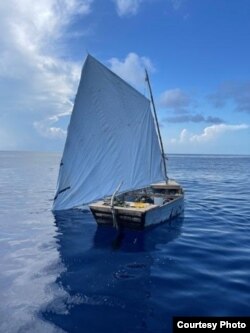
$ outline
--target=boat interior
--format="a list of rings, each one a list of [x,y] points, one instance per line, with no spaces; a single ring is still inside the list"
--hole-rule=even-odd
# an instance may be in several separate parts
[[[183,191],[180,185],[175,182],[170,182],[166,183],[162,183],[152,184],[151,186],[141,189],[130,191],[116,195],[114,199],[113,206],[119,207],[136,208],[146,208],[154,206],[161,206],[183,195]],[[112,197],[108,197],[103,200],[103,206],[110,206]]]

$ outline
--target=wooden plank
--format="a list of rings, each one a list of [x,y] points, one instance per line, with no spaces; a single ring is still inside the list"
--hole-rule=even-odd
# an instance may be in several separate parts
[[[157,207],[157,205],[151,204],[147,204],[147,206],[142,208],[134,207],[126,207],[114,206],[114,207],[117,212],[123,214],[121,213],[132,215],[140,215],[148,211]],[[104,202],[102,201],[98,201],[98,202],[90,204],[89,207],[94,210],[108,212],[112,211],[111,210],[110,206],[104,205]]]

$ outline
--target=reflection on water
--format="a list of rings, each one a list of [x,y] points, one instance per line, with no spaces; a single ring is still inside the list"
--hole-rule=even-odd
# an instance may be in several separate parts
[[[58,230],[56,237],[61,260],[65,269],[58,277],[55,283],[60,291],[59,295],[41,312],[43,318],[64,330],[70,332],[80,332],[84,330],[88,332],[117,332],[118,326],[120,332],[149,332],[151,324],[155,328],[159,325],[162,333],[166,327],[163,323],[158,324],[154,323],[154,312],[157,312],[157,308],[153,308],[151,302],[151,268],[154,263],[152,253],[161,244],[165,244],[177,238],[181,231],[182,219],[153,228],[143,232],[126,230],[118,232],[113,228],[107,227],[96,227],[92,220],[90,213],[76,210],[55,214],[55,220]]]

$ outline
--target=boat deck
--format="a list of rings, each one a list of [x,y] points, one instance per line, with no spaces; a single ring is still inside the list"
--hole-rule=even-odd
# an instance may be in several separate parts
[[[132,215],[140,215],[152,209],[157,207],[157,205],[148,203],[137,203],[125,202],[125,205],[123,206],[114,206],[114,208],[117,212],[122,213],[128,213]],[[90,208],[92,209],[109,212],[111,211],[111,207],[108,205],[106,205],[104,201],[99,201],[89,205]]]

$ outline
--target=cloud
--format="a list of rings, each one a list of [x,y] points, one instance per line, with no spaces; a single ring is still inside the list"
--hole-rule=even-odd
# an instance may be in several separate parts
[[[188,129],[183,129],[180,134],[179,136],[180,137],[176,139],[174,138],[170,140],[172,144],[173,143],[183,143],[189,140],[189,134],[187,130]]]
[[[187,114],[183,114],[185,115],[180,115],[166,118],[163,120],[172,123],[178,123],[191,122],[198,123],[202,122],[216,124],[224,123],[224,121],[220,118],[211,116],[205,117],[201,114],[193,114],[195,115]]]
[[[163,92],[160,96],[159,103],[160,106],[164,108],[168,108],[178,113],[183,113],[187,112],[186,108],[190,106],[191,102],[191,98],[185,92],[178,88],[175,89],[167,90]]]
[[[193,135],[190,137],[190,141],[196,142],[209,141],[214,139],[220,135],[226,132],[237,131],[247,129],[249,128],[249,125],[245,124],[236,125],[218,124],[220,125],[213,125],[205,128],[202,133],[197,135]]]
[[[175,11],[179,10],[183,2],[183,0],[170,0],[172,6],[174,10],[177,10]]]
[[[60,52],[63,48],[62,39],[69,25],[76,15],[86,15],[90,13],[92,0],[46,0],[40,1],[26,0],[20,1],[11,0],[0,3],[0,29],[2,33],[0,37],[0,89],[2,125],[11,131],[15,121],[22,120],[23,131],[31,130],[33,123],[40,134],[50,131],[57,134],[61,132],[57,127],[45,128],[45,123],[50,124],[50,117],[56,115],[60,116],[70,112],[72,107],[72,98],[75,94],[81,68],[80,64],[61,58]]]
[[[203,129],[202,133],[198,134],[189,133],[187,129],[183,129],[180,134],[179,138],[175,139],[171,139],[171,143],[184,143],[188,142],[195,143],[193,142],[199,143],[212,141],[216,139],[218,137],[227,132],[232,132],[244,130],[250,128],[250,126],[246,124],[233,125],[225,124],[215,124],[217,125],[212,125],[207,127]]]
[[[142,57],[139,56],[135,53],[129,53],[125,59],[124,60],[120,60],[116,58],[111,58],[109,61],[111,70],[113,71],[122,78],[138,88],[143,86],[145,83],[145,69],[146,67],[148,71],[154,71],[154,67],[150,59],[146,57],[142,56]]]
[[[244,82],[226,82],[220,86],[216,92],[212,94],[209,95],[208,98],[216,108],[221,108],[225,106],[229,101],[233,102],[235,106],[235,110],[237,111],[250,113],[250,81],[246,81]]]
[[[116,5],[116,9],[119,16],[129,16],[137,14],[138,10],[140,6],[143,1],[141,0],[112,0],[114,1]]]
[[[69,114],[67,113],[65,114],[59,115],[46,118],[44,120],[37,122],[36,121],[33,123],[34,127],[40,135],[46,138],[53,139],[65,139],[67,134],[67,131],[59,127],[54,127],[53,124],[57,123],[60,117],[67,115]]]
[[[113,0],[114,4],[115,2],[117,12],[119,16],[132,16],[137,14],[142,3],[147,1],[143,0]],[[175,11],[178,11],[182,5],[184,0],[167,0],[168,2]]]

